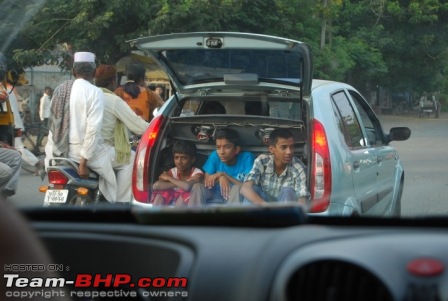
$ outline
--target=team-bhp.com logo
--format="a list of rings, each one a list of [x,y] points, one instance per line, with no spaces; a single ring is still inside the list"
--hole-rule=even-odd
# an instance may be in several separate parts
[[[21,277],[17,274],[4,274],[4,278],[7,280],[6,285],[7,288],[20,287],[65,287],[65,285],[72,285],[76,288],[117,288],[127,285],[130,287],[147,288],[151,287],[156,288],[187,288],[187,278],[181,277],[170,277],[166,278],[162,277],[152,278],[146,277],[142,277],[133,282],[130,274],[78,274],[74,280],[67,280],[64,278],[46,278],[40,277],[28,279],[28,278]]]
[[[77,274],[75,280],[68,280],[63,277],[32,277],[34,278],[22,277],[16,273],[4,274],[7,289],[6,298],[29,298],[38,294],[45,298],[50,299],[50,294],[53,298],[55,294],[59,297],[67,296],[74,297],[137,297],[137,291],[146,297],[188,297],[188,293],[186,290],[188,282],[186,277],[159,277],[153,278],[147,277],[143,277],[133,280],[130,274],[123,273],[111,274]],[[36,288],[45,289],[37,292],[31,290]],[[53,289],[62,289],[58,292],[52,291],[47,291]],[[70,290],[66,289],[70,286]],[[21,289],[19,291],[13,289]]]

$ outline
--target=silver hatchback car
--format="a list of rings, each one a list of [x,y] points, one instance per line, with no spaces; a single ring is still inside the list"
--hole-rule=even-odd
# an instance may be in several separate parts
[[[225,127],[236,129],[241,137],[243,150],[252,152],[255,156],[267,152],[267,134],[275,128],[288,128],[293,132],[295,143],[295,154],[307,165],[307,182],[311,197],[310,214],[349,215],[399,215],[404,179],[404,173],[397,151],[388,143],[393,140],[407,140],[411,134],[409,128],[392,128],[389,134],[383,133],[380,123],[371,108],[358,91],[346,84],[312,79],[313,69],[311,52],[307,44],[295,40],[257,34],[224,32],[200,32],[163,35],[136,39],[129,42],[149,56],[165,70],[170,79],[174,93],[157,113],[140,141],[137,151],[132,182],[134,198],[137,204],[149,204],[151,199],[151,188],[161,172],[173,166],[171,146],[178,140],[186,140],[194,142],[198,150],[196,165],[200,168],[215,147],[213,138],[216,130]]]
[[[389,143],[394,140],[401,141],[410,138],[410,129],[406,127],[392,128],[389,134],[385,134],[377,117],[371,108],[359,92],[351,86],[343,83],[319,80],[313,80],[311,96],[306,102],[310,108],[308,117],[310,121],[312,148],[312,161],[310,173],[311,186],[315,191],[313,201],[316,207],[320,199],[323,206],[315,211],[345,216],[350,215],[386,215],[399,216],[401,209],[401,199],[404,182],[404,171],[397,152]]]

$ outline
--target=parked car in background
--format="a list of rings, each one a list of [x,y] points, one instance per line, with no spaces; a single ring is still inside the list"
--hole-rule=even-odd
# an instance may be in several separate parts
[[[404,179],[404,172],[398,153],[389,143],[408,139],[410,135],[409,127],[392,128],[388,134],[384,133],[378,118],[359,92],[348,84],[312,79],[313,71],[312,58],[309,47],[300,41],[258,34],[222,32],[200,32],[162,35],[136,39],[129,42],[156,60],[169,76],[175,92],[159,111],[141,140],[137,150],[133,178],[133,192],[137,204],[148,204],[151,199],[151,187],[161,173],[173,165],[171,154],[173,144],[180,139],[195,142],[198,150],[197,164],[200,168],[214,148],[214,133],[219,129],[226,127],[237,130],[243,142],[242,149],[251,152],[256,156],[267,151],[267,134],[275,128],[288,128],[294,133],[295,153],[307,166],[308,188],[311,194],[310,213],[315,214],[350,216],[355,215],[399,215]]]

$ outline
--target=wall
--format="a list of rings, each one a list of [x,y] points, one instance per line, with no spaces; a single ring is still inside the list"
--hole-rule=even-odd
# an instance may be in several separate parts
[[[20,110],[25,113],[25,118],[24,122],[29,123],[40,122],[38,113],[39,107],[39,101],[43,94],[44,88],[48,86],[54,89],[62,82],[71,78],[72,76],[70,72],[66,71],[61,71],[58,66],[37,66],[39,67],[30,68],[25,70],[26,78],[29,83],[26,85],[17,87],[17,92],[22,96],[23,100],[19,105]]]

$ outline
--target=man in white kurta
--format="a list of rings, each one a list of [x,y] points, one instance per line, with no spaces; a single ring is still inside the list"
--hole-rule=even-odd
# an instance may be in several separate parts
[[[42,122],[43,127],[41,127],[37,140],[37,145],[39,148],[41,144],[48,126],[48,120],[50,116],[51,103],[51,99],[52,89],[49,87],[45,87],[43,96],[41,97],[39,107],[39,115]]]
[[[40,100],[39,109],[39,114],[41,121],[45,122],[44,121],[49,118],[50,114],[51,95],[52,91],[50,87],[46,87],[44,90],[44,93]]]
[[[117,197],[117,184],[115,175],[112,166],[112,162],[114,158],[114,149],[108,145],[104,143],[101,134],[104,101],[103,92],[97,87],[90,82],[93,78],[95,69],[90,76],[79,77],[74,71],[76,79],[73,83],[70,94],[69,105],[69,115],[68,152],[67,157],[80,163],[78,172],[81,177],[88,177],[88,170],[86,170],[86,166],[100,175],[99,187],[105,198],[110,202],[116,203]],[[49,159],[53,156],[55,144],[53,140],[53,134],[50,130],[46,147],[46,166],[48,166]],[[89,62],[94,59],[93,53],[85,56],[82,52],[78,57],[78,62]],[[75,55],[75,64],[77,61],[77,52]]]
[[[112,65],[101,65],[96,69],[95,80],[96,85],[100,87],[104,94],[104,110],[102,130],[102,136],[104,140],[108,145],[113,146],[116,151],[115,159],[112,163],[117,176],[117,202],[127,203],[132,201],[132,191],[131,184],[133,164],[135,157],[135,152],[131,151],[127,134],[127,129],[135,134],[140,135],[146,130],[149,124],[134,112],[125,101],[112,92],[117,87],[116,76],[116,68]],[[120,156],[121,147],[126,147],[128,152],[128,156],[124,156]],[[121,137],[117,136],[120,130],[126,131]],[[118,146],[119,142],[127,145]],[[122,123],[123,127],[119,124]],[[120,160],[121,157],[124,159]]]

